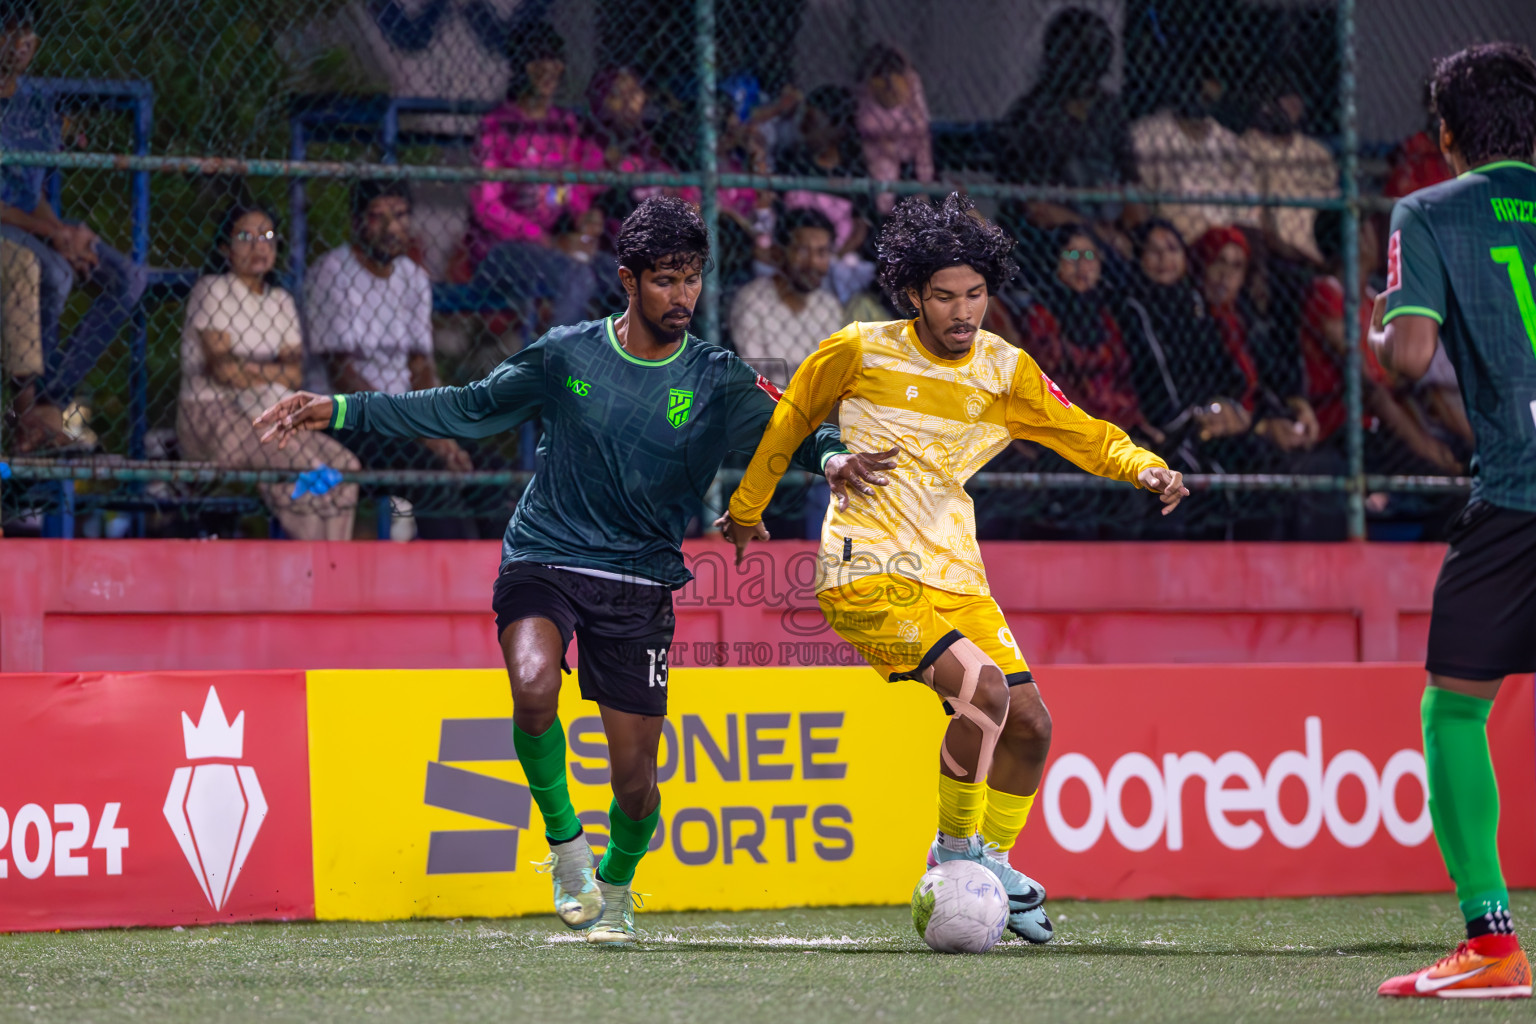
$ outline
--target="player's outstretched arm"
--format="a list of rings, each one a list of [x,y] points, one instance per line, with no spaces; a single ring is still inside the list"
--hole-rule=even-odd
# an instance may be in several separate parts
[[[502,363],[483,379],[463,387],[437,387],[395,396],[371,391],[328,397],[302,393],[281,401],[258,417],[255,424],[282,447],[297,430],[354,429],[401,438],[480,438],[502,433],[537,414],[545,398],[544,344],[542,338]]]
[[[1183,485],[1182,474],[1171,470],[1158,455],[1134,444],[1120,427],[1093,417],[1071,403],[1027,353],[1021,353],[1006,411],[1007,423],[1012,436],[1042,443],[1089,473],[1131,483],[1160,495],[1166,516],[1190,493]]]
[[[732,450],[754,450],[749,466],[730,502],[729,511],[716,522],[726,537],[736,543],[738,562],[751,539],[768,539],[760,521],[780,478],[793,463],[814,471],[825,471],[838,456],[849,455],[835,429],[822,425],[852,382],[862,357],[856,331],[846,329],[828,339],[804,361],[782,395],[769,383],[752,372],[755,383],[735,406],[730,429]],[[845,476],[849,471],[841,462],[832,471]]]
[[[285,448],[289,440],[299,432],[321,430],[328,428],[334,415],[335,402],[332,397],[301,391],[279,401],[261,413],[252,423],[260,433],[262,443],[275,443],[279,449]]]

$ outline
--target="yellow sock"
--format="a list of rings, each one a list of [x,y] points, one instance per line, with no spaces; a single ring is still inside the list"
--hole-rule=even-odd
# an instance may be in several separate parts
[[[1002,792],[987,786],[984,812],[981,825],[981,833],[985,842],[996,844],[999,850],[1006,852],[1013,847],[1018,835],[1024,826],[1035,799],[1035,793],[1023,796]]]
[[[947,835],[964,838],[975,834],[982,817],[985,794],[985,784],[977,782],[963,782],[941,774],[939,780],[938,798],[939,818],[939,829]]]

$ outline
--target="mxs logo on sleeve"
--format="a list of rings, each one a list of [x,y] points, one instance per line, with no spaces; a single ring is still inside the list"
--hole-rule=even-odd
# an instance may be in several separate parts
[[[303,673],[51,674],[10,681],[0,691],[0,721],[29,722],[26,744],[0,744],[0,916],[0,930],[178,924],[314,916]]]

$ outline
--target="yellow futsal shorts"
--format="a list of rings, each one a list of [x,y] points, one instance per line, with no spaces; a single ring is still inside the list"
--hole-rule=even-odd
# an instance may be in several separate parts
[[[817,598],[829,624],[887,681],[918,677],[960,636],[972,641],[1002,670],[1010,686],[1032,681],[1029,667],[996,601],[988,596],[964,595],[930,588],[905,577],[883,574],[870,576],[820,592]]]

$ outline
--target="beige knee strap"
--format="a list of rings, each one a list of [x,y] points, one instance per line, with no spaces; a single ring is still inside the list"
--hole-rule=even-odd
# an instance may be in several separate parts
[[[995,665],[973,642],[962,637],[948,648],[948,652],[954,655],[964,670],[958,696],[939,695],[950,704],[956,715],[974,723],[981,732],[981,744],[973,781],[982,783],[986,779],[1002,727],[972,703],[982,669]],[[941,757],[946,767],[957,775],[965,774],[965,770],[948,750],[946,744],[941,744]],[[923,672],[923,680],[932,688],[934,683],[934,670],[931,666]]]

